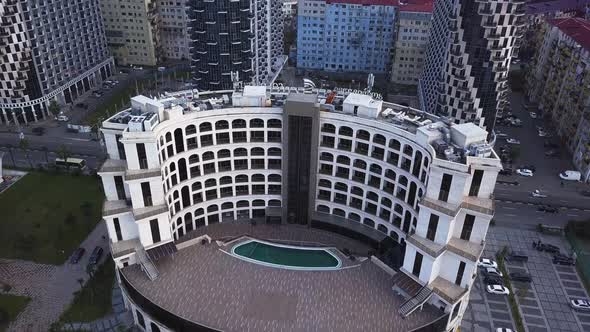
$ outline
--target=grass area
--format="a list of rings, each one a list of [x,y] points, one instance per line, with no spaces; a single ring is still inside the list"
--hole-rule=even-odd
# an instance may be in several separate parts
[[[130,103],[130,98],[136,96],[137,92],[142,93],[153,88],[155,85],[155,73],[148,78],[141,80],[135,80],[127,82],[125,87],[108,98],[100,98],[101,103],[94,112],[88,114],[83,120],[84,124],[93,126],[120,111],[127,105]],[[163,78],[158,71],[158,85],[163,79],[164,83],[168,80],[181,79],[183,78],[188,81],[191,75],[190,71],[178,71],[175,73],[171,73],[165,74]]]
[[[86,237],[95,226],[101,218],[103,195],[100,182],[95,177],[52,174],[36,172],[31,172],[0,195],[0,257],[29,260],[49,264],[62,264],[73,251]]]
[[[510,293],[508,296],[508,298],[511,310],[512,316],[515,322],[517,332],[524,332],[525,330],[522,317],[519,308],[518,304],[516,300],[516,295],[510,281],[508,271],[505,265],[505,257],[509,248],[504,247],[502,251],[496,255],[498,266],[503,275],[503,279],[505,286],[509,289]]]
[[[111,313],[112,307],[112,291],[115,275],[115,269],[113,260],[107,258],[104,264],[101,265],[91,278],[81,290],[77,291],[75,297],[70,305],[60,318],[60,322],[64,323],[71,322],[90,322],[101,318]]]
[[[26,306],[30,300],[28,297],[12,295],[0,294],[0,331],[5,331],[11,321],[13,321],[18,315]]]

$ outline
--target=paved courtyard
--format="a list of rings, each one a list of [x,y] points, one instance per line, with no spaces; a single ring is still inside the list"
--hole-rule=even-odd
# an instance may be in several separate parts
[[[590,313],[584,313],[573,310],[569,305],[569,300],[576,298],[587,298],[588,296],[576,271],[575,267],[555,265],[551,263],[552,254],[538,251],[532,247],[532,241],[540,241],[560,247],[563,254],[571,254],[571,250],[566,240],[562,236],[545,235],[535,231],[496,227],[491,227],[488,233],[486,248],[484,252],[484,257],[492,257],[505,246],[525,254],[529,257],[528,262],[524,263],[516,262],[506,262],[509,272],[525,272],[530,274],[533,280],[531,284],[516,282],[512,283],[526,330],[532,332],[548,331],[552,332],[571,331],[590,331]],[[478,325],[483,332],[488,326],[483,323],[487,320],[492,322],[493,328],[514,326],[515,325],[500,326],[501,322],[512,323],[507,319],[498,320],[499,314],[493,307],[510,312],[506,299],[488,308],[480,306],[476,299],[464,319],[463,330],[478,331]],[[485,291],[472,292],[472,300],[479,296],[489,298]],[[479,280],[478,285],[483,288],[483,283]]]

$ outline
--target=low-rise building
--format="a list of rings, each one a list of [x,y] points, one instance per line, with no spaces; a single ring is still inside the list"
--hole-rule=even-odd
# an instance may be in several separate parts
[[[160,42],[162,50],[162,55],[164,59],[184,60],[188,60],[190,56],[189,49],[189,43],[187,27],[188,18],[187,13],[187,0],[158,0],[158,9],[160,21]]]
[[[589,138],[587,134],[587,115],[590,104],[590,22],[582,18],[576,18],[550,19],[544,22],[544,27],[540,30],[543,35],[542,42],[536,52],[533,60],[530,65],[527,86],[527,96],[533,103],[538,104],[538,108],[542,115],[550,119],[556,128],[556,133],[571,152],[575,152],[574,159],[575,166],[585,174],[584,178],[588,180],[590,157],[588,153]]]

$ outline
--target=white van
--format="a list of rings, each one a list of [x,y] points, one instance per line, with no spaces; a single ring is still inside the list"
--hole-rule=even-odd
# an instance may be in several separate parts
[[[560,173],[559,176],[561,179],[565,180],[580,181],[581,177],[581,173],[579,171],[567,170],[565,171]]]

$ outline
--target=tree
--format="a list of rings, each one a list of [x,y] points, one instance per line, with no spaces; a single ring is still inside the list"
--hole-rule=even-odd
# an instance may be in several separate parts
[[[55,116],[57,116],[61,111],[59,104],[54,100],[53,99],[50,103],[49,108],[49,112]]]
[[[15,161],[13,153],[13,149],[14,147],[10,144],[8,144],[7,147],[10,154],[13,166],[14,167],[16,167]]]
[[[69,151],[65,145],[61,145],[58,150],[57,153],[57,154],[61,160],[62,159],[66,164],[66,168],[69,172],[69,164],[67,163],[69,158],[71,155],[70,151]]]
[[[77,281],[80,285],[81,290],[83,287],[84,279],[82,278],[78,278]]]
[[[30,166],[30,168],[33,168],[33,165],[30,159],[29,148],[30,144],[28,140],[23,138],[23,139],[20,140],[19,144],[19,148],[23,151]]]

